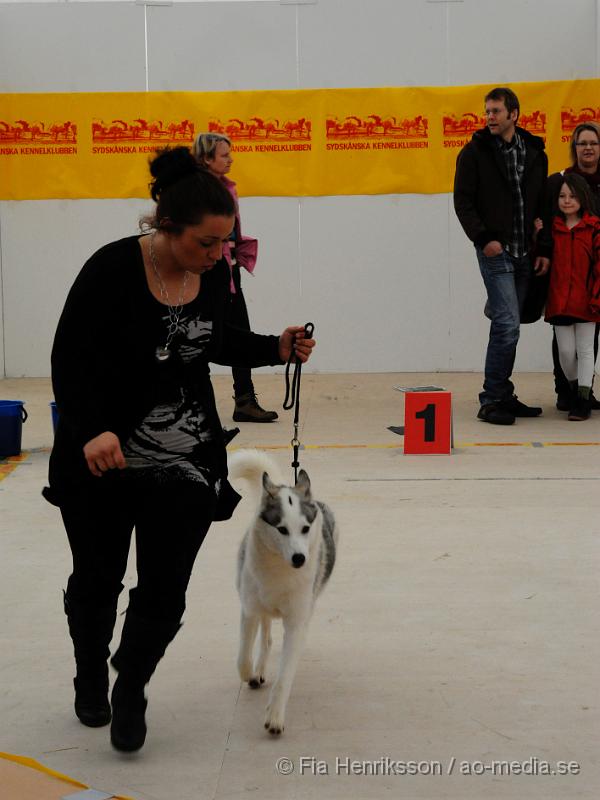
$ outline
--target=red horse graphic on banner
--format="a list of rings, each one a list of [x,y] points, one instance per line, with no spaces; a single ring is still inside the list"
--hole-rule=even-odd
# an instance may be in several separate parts
[[[421,114],[411,119],[406,118],[399,119],[394,116],[383,117],[376,114],[370,114],[363,118],[355,115],[346,116],[343,120],[339,120],[337,116],[328,115],[325,122],[326,132],[326,138],[334,140],[346,139],[375,138],[392,138],[399,139],[428,138],[428,119]]]
[[[454,113],[445,113],[442,118],[443,136],[448,137],[463,136],[474,133],[475,131],[486,127],[487,121],[485,115],[472,112],[465,112],[458,119]],[[546,133],[546,113],[538,110],[528,113],[523,113],[519,116],[518,125],[522,128],[534,134]]]
[[[77,125],[70,121],[59,123],[54,122],[50,124],[38,121],[31,123],[25,120],[20,119],[12,123],[0,119],[0,143],[13,144],[52,143],[68,143],[73,144],[77,142]]]
[[[572,107],[563,107],[561,111],[561,127],[564,132],[572,132],[579,124],[587,122],[594,122],[600,125],[600,107],[584,107],[575,112]]]
[[[522,128],[532,133],[537,135],[546,133],[546,124],[547,116],[545,112],[538,110],[531,112],[524,112],[520,114],[517,124]]]
[[[142,118],[137,118],[130,122],[120,119],[114,119],[108,124],[101,120],[94,120],[91,127],[93,142],[150,142],[158,144],[191,144],[194,137],[194,124],[187,119],[165,123],[161,120],[148,121]]]
[[[238,118],[231,118],[224,122],[219,119],[213,118],[209,120],[208,127],[209,132],[224,134],[234,142],[245,141],[258,141],[265,140],[286,142],[290,141],[311,141],[312,121],[304,117],[294,120],[286,120],[282,122],[276,118],[265,119],[255,116],[245,120]]]
[[[464,136],[486,126],[486,119],[484,115],[471,112],[464,112],[460,118],[457,118],[454,113],[444,114],[442,118],[443,133],[444,137],[459,136]]]

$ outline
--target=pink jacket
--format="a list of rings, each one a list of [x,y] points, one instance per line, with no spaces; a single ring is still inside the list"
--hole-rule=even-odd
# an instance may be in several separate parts
[[[234,229],[235,241],[231,241],[229,247],[224,247],[223,255],[232,271],[232,249],[235,249],[235,258],[238,264],[243,267],[251,274],[253,273],[256,265],[258,245],[258,239],[242,235],[239,208],[239,202],[236,187],[236,183],[225,176],[221,176],[222,181],[230,193],[235,203],[235,224]],[[231,276],[230,285],[230,289],[231,293],[237,293]]]

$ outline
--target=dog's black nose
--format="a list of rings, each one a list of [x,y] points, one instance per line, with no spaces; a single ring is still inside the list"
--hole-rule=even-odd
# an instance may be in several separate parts
[[[306,559],[304,555],[300,553],[295,553],[292,557],[292,563],[295,568],[299,568],[300,567],[304,564]]]

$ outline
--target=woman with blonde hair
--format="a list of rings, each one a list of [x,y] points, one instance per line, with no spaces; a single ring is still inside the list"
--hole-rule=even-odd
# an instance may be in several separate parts
[[[242,235],[238,197],[235,183],[227,177],[233,162],[231,154],[231,143],[228,137],[217,133],[210,132],[197,134],[192,151],[199,163],[222,182],[232,196],[235,206],[235,223],[228,246],[223,251],[231,271],[229,321],[234,325],[244,330],[250,330],[249,317],[241,285],[241,266],[252,274],[255,268],[258,244],[256,239]],[[266,411],[258,404],[250,368],[234,367],[232,371],[235,406],[232,419],[237,422],[272,422],[279,416],[275,411]]]

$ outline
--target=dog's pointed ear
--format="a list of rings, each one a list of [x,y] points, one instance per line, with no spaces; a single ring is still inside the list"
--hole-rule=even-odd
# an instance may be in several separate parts
[[[305,497],[305,499],[310,499],[311,495],[311,485],[309,477],[305,470],[301,469],[298,475],[298,478],[296,482],[295,489]]]
[[[264,489],[270,496],[274,497],[277,492],[277,486],[271,480],[267,472],[263,472],[262,480],[262,484]]]

